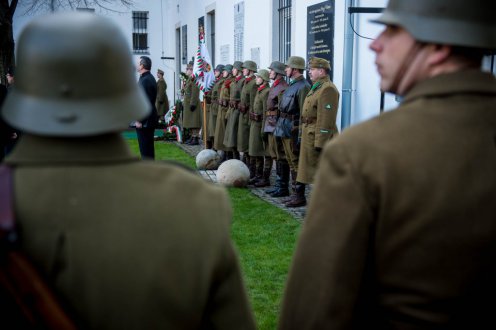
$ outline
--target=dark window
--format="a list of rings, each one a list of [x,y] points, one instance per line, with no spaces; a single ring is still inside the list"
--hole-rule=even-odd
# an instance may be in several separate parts
[[[133,52],[137,54],[144,54],[148,53],[148,35],[147,31],[148,21],[148,12],[143,12],[133,12]]]
[[[291,12],[292,0],[279,0],[279,6],[278,10],[279,14],[279,61],[285,63],[287,59],[291,56]]]

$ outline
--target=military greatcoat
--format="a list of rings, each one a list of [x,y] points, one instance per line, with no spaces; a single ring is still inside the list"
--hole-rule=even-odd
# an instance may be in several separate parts
[[[207,129],[209,138],[210,137],[214,137],[215,133],[215,129],[219,104],[219,91],[225,79],[221,78],[216,81],[216,82],[210,94],[210,98],[211,100],[209,116]]]
[[[308,184],[313,182],[319,159],[320,151],[328,140],[339,134],[336,124],[336,118],[338,110],[339,100],[339,92],[327,75],[314,83],[310,91],[306,96],[301,114],[302,131],[301,136],[301,144],[298,165],[297,181]]]
[[[241,152],[248,152],[249,144],[250,127],[249,114],[252,108],[257,91],[256,78],[253,76],[246,78],[241,92],[239,120],[237,136],[237,150]]]
[[[189,77],[185,85],[184,91],[183,124],[183,128],[200,128],[202,121],[202,113],[201,104],[199,98],[199,89],[192,77]],[[193,112],[190,108],[193,104],[196,108]]]
[[[263,82],[265,83],[257,89],[256,97],[255,97],[251,113],[250,114],[250,125],[249,148],[248,155],[257,157],[262,156],[267,156],[270,154],[266,151],[262,137],[263,133],[263,116],[267,109],[267,100],[269,92],[269,87],[268,83]]]
[[[238,75],[240,76],[235,77],[233,82],[230,87],[230,96],[229,109],[227,115],[226,133],[224,139],[224,145],[231,148],[237,148],[237,137],[239,117],[239,109],[241,93],[245,79],[242,75]]]
[[[494,298],[496,294],[496,111],[496,80],[493,75],[475,70],[439,75],[418,83],[406,94],[400,107],[366,122],[347,129],[325,146],[307,213],[288,279],[279,325],[279,329],[495,329]]]
[[[168,98],[166,93],[167,87],[167,85],[164,79],[165,78],[159,78],[157,81],[157,89],[156,106],[158,115],[160,120],[164,121],[164,116],[167,112],[169,109],[169,103]]]
[[[65,139],[36,137],[25,134],[7,161],[14,169],[15,212],[21,228],[21,247],[52,283],[54,287],[88,329],[255,329],[245,293],[235,251],[229,237],[231,212],[226,193],[176,165],[140,160],[130,152],[129,147],[119,133],[91,137]]]
[[[216,124],[214,140],[214,147],[216,150],[231,151],[232,149],[225,146],[224,143],[224,138],[226,129],[227,113],[229,109],[230,90],[230,86],[235,79],[231,76],[226,78],[223,84],[220,88],[219,97],[219,104]]]

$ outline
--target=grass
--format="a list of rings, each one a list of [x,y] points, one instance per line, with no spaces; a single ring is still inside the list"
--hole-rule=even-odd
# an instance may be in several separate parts
[[[242,270],[249,297],[256,320],[258,329],[265,330],[276,329],[281,300],[288,271],[300,226],[299,222],[294,219],[292,215],[251,194],[249,190],[238,188],[229,188],[228,192],[231,199],[233,210],[232,238],[238,250]],[[195,169],[195,160],[175,144],[155,143],[156,160],[175,160]],[[139,154],[137,142],[133,136],[126,135],[131,148],[135,153]]]

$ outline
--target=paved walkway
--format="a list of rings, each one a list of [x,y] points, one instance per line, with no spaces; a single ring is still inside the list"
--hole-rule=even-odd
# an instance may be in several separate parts
[[[286,198],[275,198],[265,193],[266,188],[247,187],[253,194],[266,201],[286,211],[291,214],[299,221],[303,221],[304,215],[305,215],[306,207],[291,208],[287,208],[281,201]],[[184,144],[176,143],[176,145],[183,149],[185,152],[194,157],[202,150],[203,150],[203,146],[200,145],[196,146],[192,146]],[[205,170],[207,171],[200,170],[199,173],[207,180],[211,181],[215,183],[217,182],[216,174],[216,170]],[[273,174],[271,177],[271,182],[273,183],[275,179],[275,171],[273,170]],[[306,193],[308,201],[308,195],[311,189],[307,186]]]

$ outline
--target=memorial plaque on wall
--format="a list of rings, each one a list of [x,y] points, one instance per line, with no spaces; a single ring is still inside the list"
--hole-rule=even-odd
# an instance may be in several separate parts
[[[329,0],[307,7],[307,61],[312,57],[319,57],[329,60],[331,68],[330,75],[331,81],[333,78],[333,56],[334,28],[335,4],[335,0]]]
[[[234,61],[243,61],[244,34],[244,1],[242,1],[235,5],[234,6]]]
[[[183,24],[181,34],[182,32],[182,64],[187,64],[188,61],[187,56],[188,58],[187,51],[187,25],[184,25]]]

